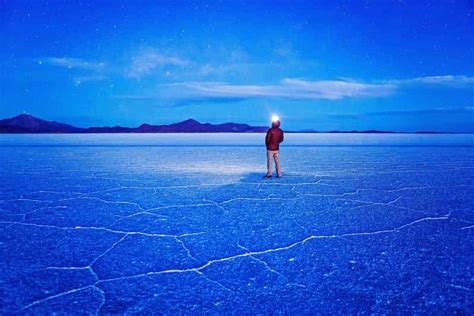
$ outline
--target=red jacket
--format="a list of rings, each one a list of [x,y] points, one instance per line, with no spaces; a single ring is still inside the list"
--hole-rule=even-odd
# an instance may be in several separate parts
[[[284,134],[283,130],[278,127],[280,125],[274,126],[277,124],[274,124],[267,132],[265,141],[267,150],[275,151],[279,150],[279,145],[284,139]]]

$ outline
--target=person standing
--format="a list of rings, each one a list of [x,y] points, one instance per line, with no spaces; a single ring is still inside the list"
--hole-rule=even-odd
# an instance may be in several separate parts
[[[284,139],[284,133],[280,126],[280,122],[278,118],[274,118],[272,123],[272,127],[267,131],[265,141],[266,146],[267,150],[267,174],[263,177],[267,179],[272,179],[272,161],[274,160],[275,162],[277,177],[280,178],[282,177],[282,173],[281,168],[279,156],[279,145]]]

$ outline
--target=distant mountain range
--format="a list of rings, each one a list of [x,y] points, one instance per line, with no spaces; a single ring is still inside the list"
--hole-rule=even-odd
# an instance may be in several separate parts
[[[215,124],[205,123],[201,123],[193,119],[189,119],[181,122],[167,125],[157,125],[143,124],[135,128],[117,126],[111,127],[97,127],[81,128],[59,122],[51,121],[47,121],[28,114],[22,114],[11,118],[0,120],[0,133],[6,134],[9,133],[262,133],[267,131],[268,126],[252,126],[247,124],[231,123]],[[397,133],[390,131],[367,130],[369,131],[330,131],[326,133]],[[285,131],[291,133],[318,133],[318,131],[310,130],[304,130],[300,131]],[[437,133],[435,132],[420,132],[423,133]]]
[[[117,126],[111,127],[97,127],[81,128],[59,122],[51,121],[47,121],[28,114],[22,114],[12,118],[0,120],[0,133],[231,133],[259,133],[266,132],[269,127],[261,126],[251,126],[247,124],[229,123],[219,124],[201,123],[193,119],[189,119],[181,122],[167,125],[157,125],[143,124],[135,128]]]

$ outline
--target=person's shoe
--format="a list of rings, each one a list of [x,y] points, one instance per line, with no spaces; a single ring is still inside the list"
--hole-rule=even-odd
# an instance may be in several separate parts
[[[277,175],[277,178],[282,178],[282,174],[278,174],[280,175]]]
[[[266,175],[262,178],[267,179],[271,179],[272,177],[272,175],[267,175],[269,174]]]

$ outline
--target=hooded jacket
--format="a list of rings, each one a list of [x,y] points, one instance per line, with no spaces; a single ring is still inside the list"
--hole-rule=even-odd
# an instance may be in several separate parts
[[[283,130],[279,128],[281,122],[277,121],[272,123],[272,128],[268,129],[265,141],[267,150],[275,151],[279,150],[279,145],[284,139],[284,134]]]

